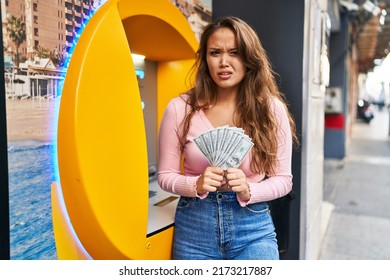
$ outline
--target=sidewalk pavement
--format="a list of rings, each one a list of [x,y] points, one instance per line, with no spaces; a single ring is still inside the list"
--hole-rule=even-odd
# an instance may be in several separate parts
[[[350,140],[346,145],[346,157],[341,160],[325,159],[324,166],[324,186],[323,197],[325,208],[332,209],[324,234],[321,247],[320,260],[390,260],[390,147],[389,124],[389,111],[375,111],[375,118],[368,124],[357,121],[353,126]]]

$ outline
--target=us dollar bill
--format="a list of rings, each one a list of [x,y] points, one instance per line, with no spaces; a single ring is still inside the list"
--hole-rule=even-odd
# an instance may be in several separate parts
[[[202,134],[195,138],[194,137],[194,142],[212,166],[217,166],[222,168],[225,170],[230,167],[238,168],[246,156],[253,146],[253,143],[249,136],[245,134],[243,129],[234,127],[224,126],[223,127],[219,127]]]

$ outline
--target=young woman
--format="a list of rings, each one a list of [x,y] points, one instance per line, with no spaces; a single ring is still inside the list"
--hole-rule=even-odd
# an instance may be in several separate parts
[[[282,95],[278,89],[266,54],[256,33],[248,24],[236,17],[224,17],[207,26],[202,34],[194,68],[195,72],[195,86],[188,92],[171,100],[165,111],[160,128],[159,141],[159,162],[158,181],[162,189],[181,196],[176,209],[173,251],[173,259],[279,259],[277,240],[267,202],[288,194],[292,188],[291,159],[293,141],[297,140],[294,123]],[[225,170],[211,165],[193,141],[199,135],[218,127],[226,125],[243,129],[252,140],[254,145],[239,167]]]

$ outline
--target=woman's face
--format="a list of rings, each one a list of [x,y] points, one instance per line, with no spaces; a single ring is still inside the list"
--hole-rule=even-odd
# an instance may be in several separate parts
[[[246,68],[238,52],[234,33],[229,28],[220,28],[209,37],[207,44],[207,61],[208,67],[211,77],[218,87],[219,89],[226,90],[238,90],[239,84],[245,76]]]

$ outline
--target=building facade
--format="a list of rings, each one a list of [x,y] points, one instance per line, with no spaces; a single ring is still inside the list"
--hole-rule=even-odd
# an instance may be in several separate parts
[[[2,0],[2,11],[3,43],[5,47],[5,55],[12,56],[16,51],[16,46],[9,37],[7,30],[7,21],[13,16],[20,18],[25,27],[26,37],[25,41],[19,46],[20,59],[22,63],[25,60],[32,60],[37,53],[37,48],[53,53],[68,51],[72,46],[84,22],[89,19],[95,9],[102,4],[103,0],[48,0],[44,1],[34,0]]]

